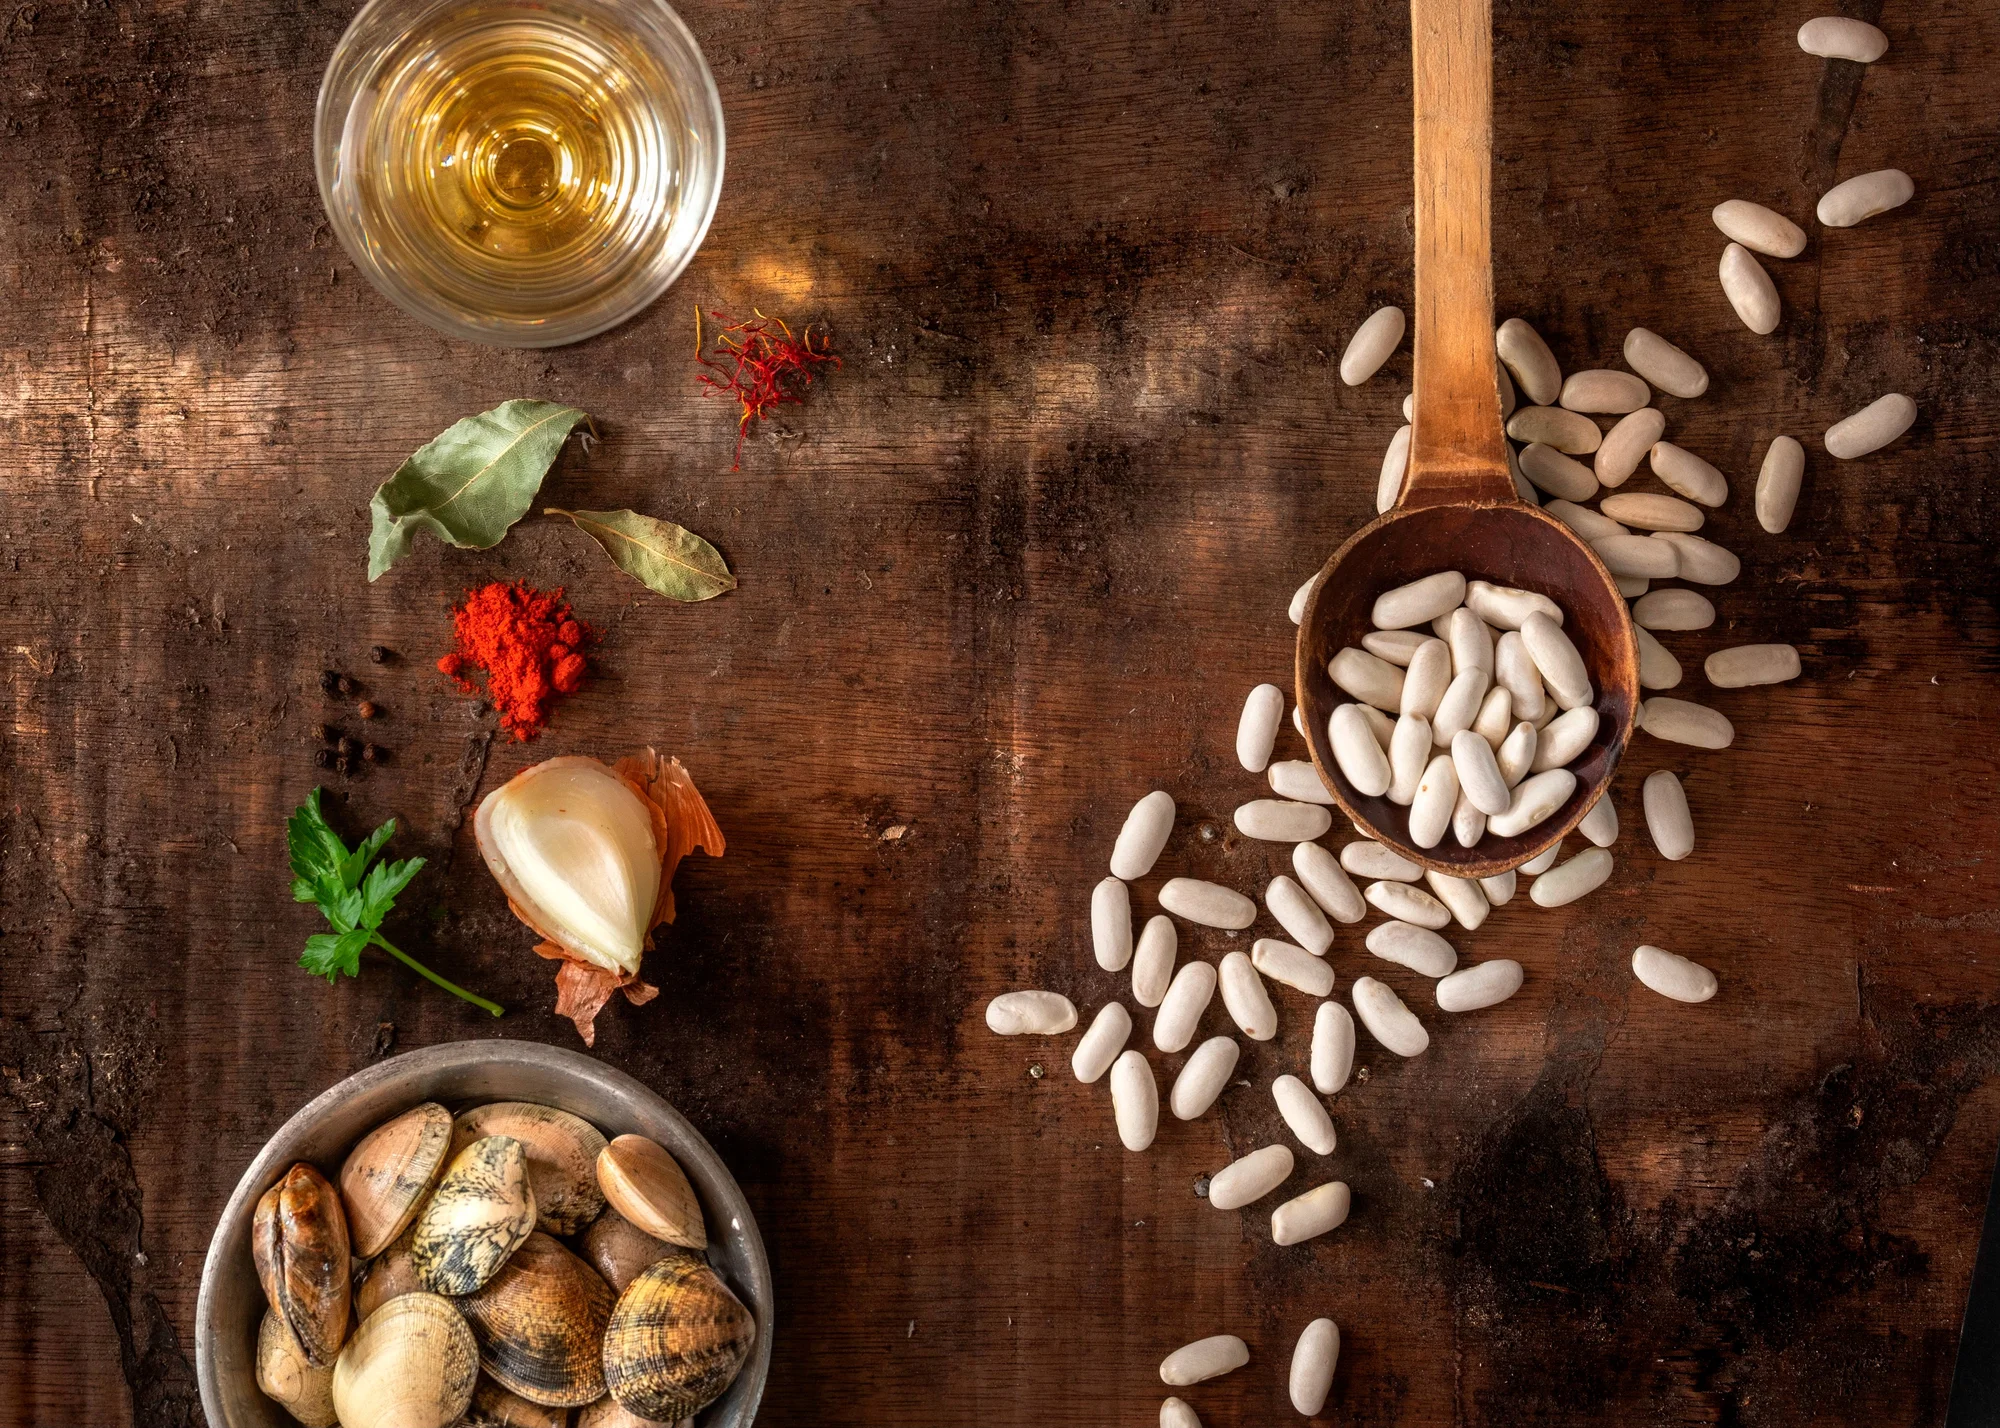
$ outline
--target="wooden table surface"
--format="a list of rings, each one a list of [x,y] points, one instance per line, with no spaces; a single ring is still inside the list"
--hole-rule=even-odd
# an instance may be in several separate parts
[[[1496,260],[1499,309],[1532,318],[1568,368],[1614,364],[1629,326],[1655,327],[1708,364],[1709,395],[1664,403],[1671,437],[1716,461],[1734,489],[1708,530],[1745,557],[1714,628],[1667,641],[1739,734],[1725,754],[1637,739],[1616,783],[1627,834],[1606,888],[1556,912],[1515,899],[1460,949],[1525,962],[1527,986],[1500,1009],[1447,1019],[1416,976],[1387,971],[1432,1026],[1430,1053],[1401,1063],[1366,1040],[1330,1161],[1295,1176],[1352,1183],[1349,1225],[1303,1247],[1272,1246],[1266,1203],[1225,1214],[1195,1197],[1197,1177],[1282,1134],[1265,1087],[1302,1063],[1311,1007],[1281,989],[1279,1040],[1252,1046],[1218,1110],[1131,1156],[1117,1145],[1106,1091],[1069,1075],[1070,1039],[1001,1041],[982,1026],[993,993],[1047,985],[1091,1010],[1130,989],[1092,964],[1086,904],[1128,805],[1155,786],[1180,802],[1174,843],[1136,902],[1181,871],[1255,891],[1288,857],[1226,830],[1257,784],[1232,754],[1243,693],[1291,668],[1290,592],[1371,509],[1410,359],[1352,390],[1333,371],[1349,331],[1378,304],[1411,302],[1408,25],[1400,5],[685,3],[729,114],[728,180],[712,233],[686,278],[642,318],[578,348],[505,353],[445,339],[405,318],[360,279],[324,223],[310,169],[311,102],[351,2],[30,0],[0,19],[0,417],[6,436],[0,627],[10,715],[0,727],[0,1418],[8,1424],[198,1424],[192,1314],[208,1235],[243,1166],[303,1101],[382,1055],[458,1038],[576,1039],[552,1013],[552,979],[471,848],[468,805],[536,757],[657,746],[686,760],[729,836],[728,855],[682,868],[680,923],[646,965],[660,999],[604,1014],[596,1051],[684,1109],[736,1169],[761,1219],[780,1288],[766,1424],[1151,1424],[1167,1350],[1216,1331],[1250,1341],[1251,1367],[1188,1393],[1210,1425],[1290,1422],[1283,1366],[1305,1321],[1331,1314],[1346,1337],[1330,1421],[1382,1424],[1937,1422],[2000,1127],[1994,783],[2000,330],[2000,9],[1945,1],[1881,7],[1893,48],[1867,72],[1796,48],[1810,4],[1502,5],[1497,20]],[[483,555],[426,542],[378,584],[364,580],[368,495],[403,455],[456,418],[519,395],[584,405],[604,436],[552,479],[556,504],[645,508],[713,538],[742,588],[695,608],[650,597],[572,533],[535,519]],[[332,989],[292,965],[317,915],[288,901],[281,820],[320,778],[349,834],[395,814],[400,851],[433,858],[395,925],[418,956],[509,1006],[497,1023],[381,961]],[[493,577],[560,586],[606,634],[592,683],[533,747],[508,742],[434,671],[458,593]],[[1915,177],[1912,204],[1769,265],[1786,306],[1775,335],[1748,334],[1720,295],[1712,204],[1739,195],[1804,219],[1834,180],[1893,164]],[[692,306],[827,323],[846,364],[731,461],[732,411],[694,384]],[[395,761],[349,781],[314,768],[325,668],[361,679]],[[1916,429],[1888,452],[1843,464],[1820,449],[1828,424],[1891,389],[1920,403]],[[1748,496],[1763,446],[1780,431],[1807,443],[1806,493],[1787,534],[1758,530]],[[1759,639],[1796,643],[1806,675],[1786,687],[1712,693],[1699,672],[1709,649]],[[1638,783],[1661,766],[1684,775],[1699,833],[1694,857],[1664,863],[1640,830]],[[1626,959],[1645,940],[1696,956],[1721,974],[1716,1001],[1689,1009],[1638,987]],[[1382,968],[1346,929],[1331,954],[1342,983]],[[1217,956],[1238,940],[1184,926],[1183,955]]]

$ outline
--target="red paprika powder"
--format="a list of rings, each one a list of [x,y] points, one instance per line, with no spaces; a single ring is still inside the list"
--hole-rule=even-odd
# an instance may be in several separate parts
[[[499,712],[501,725],[518,740],[530,740],[544,728],[556,697],[580,690],[586,673],[585,646],[598,638],[595,631],[575,618],[560,589],[546,594],[523,583],[494,582],[469,593],[454,612],[455,648],[438,661],[438,668],[468,694],[478,693],[468,674],[475,669],[486,673],[486,694]]]

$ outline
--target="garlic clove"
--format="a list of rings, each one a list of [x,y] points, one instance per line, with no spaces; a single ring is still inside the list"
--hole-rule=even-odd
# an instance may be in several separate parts
[[[609,971],[630,975],[637,973],[660,893],[661,859],[654,809],[622,777],[594,759],[562,756],[526,770],[483,799],[475,819],[475,835],[488,866],[521,917],[565,951]]]

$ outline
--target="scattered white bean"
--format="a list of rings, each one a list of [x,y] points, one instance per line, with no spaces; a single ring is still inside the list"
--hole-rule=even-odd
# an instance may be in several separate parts
[[[1250,958],[1253,968],[1272,980],[1314,997],[1330,995],[1335,982],[1335,974],[1327,962],[1303,948],[1278,939],[1260,938],[1253,943]]]
[[[1873,24],[1846,17],[1824,16],[1809,20],[1800,27],[1797,38],[1802,51],[1816,56],[1870,63],[1881,58],[1890,45],[1887,35]]]
[[[1245,770],[1253,773],[1262,772],[1269,763],[1276,736],[1282,722],[1285,706],[1285,695],[1278,686],[1266,683],[1255,686],[1247,697],[1239,718],[1236,737],[1236,748],[1239,761]]]
[[[1185,1121],[1196,1119],[1207,1111],[1219,1097],[1236,1067],[1240,1056],[1239,1044],[1228,1036],[1217,1036],[1204,1041],[1189,1057],[1174,1082],[1169,1097],[1170,1109],[1176,1118]]]
[[[1276,799],[1256,799],[1238,806],[1233,815],[1234,826],[1246,837],[1259,840],[1292,843],[1316,839],[1331,829],[1332,819],[1328,808],[1319,804]]]
[[[1309,1150],[1321,1156],[1332,1154],[1337,1144],[1336,1132],[1326,1107],[1308,1086],[1295,1076],[1287,1074],[1277,1078],[1272,1085],[1273,1096],[1283,1119],[1296,1138]]]
[[[1169,912],[1201,925],[1228,930],[1238,930],[1249,927],[1255,921],[1256,905],[1250,898],[1238,892],[1209,882],[1178,876],[1164,884],[1157,895],[1160,905]]]
[[[1705,1002],[1716,994],[1718,983],[1714,973],[1700,964],[1655,946],[1641,945],[1633,953],[1632,966],[1635,976],[1647,987],[1668,998],[1689,1003]]]
[[[1142,878],[1150,871],[1171,834],[1175,816],[1175,803],[1167,792],[1155,790],[1137,802],[1128,815],[1118,835],[1110,861],[1110,874],[1127,882]]]
[[[1170,1397],[1162,1401],[1158,1428],[1205,1428],[1195,1410],[1183,1400],[1177,1397]]]
[[[1453,835],[1461,847],[1470,848],[1476,846],[1484,835],[1487,815],[1472,804],[1461,789],[1459,798],[1454,807],[1451,826]]]
[[[1747,248],[1732,242],[1725,248],[1719,267],[1720,280],[1725,296],[1741,321],[1754,333],[1765,336],[1777,327],[1781,313],[1779,296],[1772,280]]]
[[[1218,979],[1214,966],[1204,961],[1192,961],[1183,965],[1173,977],[1155,1016],[1153,1039],[1157,1049],[1170,1054],[1183,1050],[1193,1039],[1201,1019],[1214,995]]]
[[[1505,904],[1513,899],[1518,885],[1517,870],[1510,869],[1502,873],[1480,879],[1480,886],[1490,905],[1497,907]]]
[[[1351,1072],[1355,1051],[1355,1032],[1352,1017],[1338,1002],[1326,1001],[1321,1004],[1316,1012],[1310,1052],[1310,1072],[1315,1089],[1326,1096],[1336,1094],[1345,1086]]]
[[[1413,802],[1432,751],[1432,727],[1428,720],[1418,715],[1406,714],[1399,719],[1392,737],[1389,757],[1391,777],[1386,796],[1393,803],[1406,808]]]
[[[1638,722],[1641,728],[1658,738],[1708,749],[1726,748],[1733,742],[1734,730],[1729,720],[1717,710],[1686,701],[1664,696],[1656,696],[1642,701]]]
[[[1133,1027],[1131,1015],[1121,1003],[1113,1001],[1102,1007],[1072,1053],[1072,1068],[1077,1080],[1087,1084],[1095,1082],[1105,1074],[1127,1043]]]
[[[1785,682],[1797,677],[1801,671],[1801,661],[1796,648],[1788,644],[1770,643],[1738,646],[1713,652],[1705,659],[1704,670],[1710,684],[1718,688],[1736,688]]]
[[[1239,1157],[1210,1178],[1208,1199],[1212,1207],[1221,1210],[1238,1209],[1254,1202],[1278,1187],[1292,1173],[1294,1158],[1289,1148],[1281,1144],[1273,1144]]]
[[[1821,196],[1816,211],[1819,221],[1826,227],[1847,228],[1907,203],[1914,196],[1914,183],[1907,174],[1898,169],[1884,169],[1848,179]]]
[[[1178,941],[1177,930],[1171,919],[1163,914],[1156,914],[1148,920],[1141,932],[1132,961],[1132,987],[1135,1000],[1143,1007],[1158,1007],[1166,995],[1173,976]]]
[[[1333,795],[1325,786],[1313,764],[1307,760],[1276,760],[1267,766],[1266,777],[1274,793],[1285,799],[1330,805],[1334,803]]]
[[[1309,577],[1297,588],[1288,605],[1288,618],[1295,626],[1302,624],[1305,610],[1312,587],[1318,576],[1317,571],[1313,576]]]
[[[1621,487],[1634,473],[1653,445],[1662,438],[1666,425],[1664,413],[1653,407],[1643,407],[1623,418],[1606,433],[1594,457],[1594,474],[1603,487]]]
[[[1625,415],[1647,406],[1652,394],[1645,380],[1630,373],[1609,369],[1593,369],[1569,373],[1562,387],[1559,402],[1562,408],[1581,413]]]
[[[1371,622],[1378,630],[1406,629],[1424,624],[1459,607],[1463,602],[1466,586],[1465,576],[1456,571],[1442,571],[1388,591],[1379,596],[1372,607]]]
[[[1532,723],[1524,720],[1517,723],[1497,753],[1496,760],[1502,774],[1510,789],[1517,787],[1532,769],[1534,759],[1538,751],[1540,734]]]
[[[1538,333],[1523,319],[1511,318],[1500,325],[1496,333],[1496,347],[1498,355],[1530,402],[1546,405],[1554,402],[1560,394],[1562,374],[1555,357]]]
[[[1613,871],[1613,856],[1603,847],[1591,847],[1583,850],[1565,862],[1536,878],[1530,889],[1531,899],[1541,907],[1555,907],[1574,902],[1603,884]]]
[[[1339,366],[1339,374],[1344,384],[1351,387],[1361,384],[1376,373],[1401,342],[1406,330],[1405,314],[1398,306],[1384,306],[1373,313],[1356,329],[1344,351]]]
[[[1362,648],[1388,663],[1407,669],[1418,648],[1434,637],[1424,632],[1415,630],[1371,630],[1362,636]]]
[[[1650,449],[1651,470],[1662,482],[1681,495],[1710,508],[1720,507],[1728,498],[1728,481],[1717,468],[1702,458],[1670,442],[1660,440]]]
[[[1272,1227],[1274,1243],[1282,1246],[1300,1243],[1339,1227],[1347,1219],[1351,1203],[1351,1196],[1346,1183],[1337,1181],[1325,1184],[1281,1204],[1273,1210]]]
[[[1600,538],[1590,542],[1592,548],[1614,576],[1626,576],[1650,579],[1672,579],[1678,574],[1678,553],[1644,536],[1627,534]]]
[[[1122,970],[1132,961],[1134,947],[1130,897],[1127,885],[1117,878],[1107,877],[1094,887],[1091,903],[1091,922],[1094,954],[1099,967],[1114,972]]]
[[[1425,770],[1410,808],[1408,831],[1412,843],[1419,848],[1434,848],[1442,839],[1451,822],[1452,813],[1458,798],[1459,788],[1453,758],[1448,754],[1440,754],[1433,758]]]
[[[1528,614],[1540,611],[1560,626],[1564,620],[1563,611],[1548,597],[1539,593],[1475,580],[1468,582],[1465,606],[1488,626],[1506,631],[1517,631]]]
[[[1413,655],[1405,669],[1399,711],[1404,716],[1416,715],[1426,721],[1434,717],[1452,678],[1451,650],[1444,640],[1427,637]]]
[[[1796,257],[1805,247],[1806,235],[1803,229],[1787,218],[1764,206],[1744,200],[1732,199],[1719,204],[1712,212],[1713,221],[1726,237],[1758,253],[1785,259]]]
[[[1339,854],[1339,866],[1358,877],[1406,883],[1418,880],[1423,872],[1421,865],[1403,857],[1383,844],[1370,840],[1362,840],[1344,845]]]
[[[1275,1038],[1277,1027],[1276,1011],[1268,992],[1251,959],[1241,951],[1232,951],[1223,958],[1220,971],[1220,986],[1225,1009],[1241,1030],[1252,1040],[1267,1041]]]
[[[1393,715],[1398,712],[1405,671],[1357,647],[1349,646],[1339,651],[1328,664],[1329,676],[1335,684],[1356,699]]]
[[[1620,823],[1611,791],[1607,787],[1598,800],[1585,814],[1576,827],[1592,844],[1600,848],[1609,848],[1618,840]]]
[[[1363,976],[1355,980],[1350,989],[1355,1012],[1361,1022],[1384,1048],[1406,1058],[1421,1054],[1429,1045],[1429,1036],[1422,1024],[1390,987],[1374,978]]]
[[[1439,1010],[1457,1013],[1487,1008],[1510,998],[1524,983],[1524,971],[1520,962],[1509,959],[1495,959],[1459,970],[1440,980],[1436,986],[1436,999]]]
[[[1641,687],[1648,689],[1668,689],[1678,686],[1682,677],[1682,670],[1677,658],[1644,627],[1634,627],[1639,656],[1639,676]]]
[[[1603,498],[1599,506],[1603,512],[1627,526],[1645,530],[1698,531],[1705,522],[1704,513],[1699,506],[1676,497],[1657,493],[1621,493]]]
[[[1110,1085],[1115,1122],[1121,1143],[1131,1152],[1142,1152],[1150,1146],[1157,1132],[1159,1103],[1157,1086],[1151,1066],[1139,1051],[1127,1050],[1119,1055],[1111,1068]]]
[[[1331,1319],[1321,1318],[1311,1322],[1301,1334],[1293,1353],[1288,1380],[1289,1397],[1296,1411],[1309,1419],[1320,1413],[1329,1395],[1339,1354],[1340,1340],[1339,1330]],[[1274,1212],[1273,1227],[1275,1241],[1280,1244],[1297,1243],[1294,1239],[1279,1238],[1279,1216]],[[1345,1219],[1345,1184],[1333,1182],[1344,1193],[1340,1219]]]
[[[1518,872],[1531,878],[1538,876],[1554,865],[1561,853],[1563,842],[1559,839],[1555,844],[1519,867]]]
[[[1576,776],[1565,768],[1556,768],[1531,775],[1515,789],[1513,801],[1506,812],[1488,817],[1489,832],[1500,837],[1515,837],[1545,822],[1569,797],[1576,787]]]
[[[1553,406],[1529,406],[1519,408],[1506,424],[1506,434],[1515,441],[1527,445],[1540,445],[1570,456],[1587,455],[1600,449],[1603,431],[1589,417],[1579,412]],[[1529,479],[1539,486],[1543,485],[1523,450],[1521,467]],[[1569,496],[1568,491],[1555,491],[1558,495]]]
[[[1901,393],[1890,393],[1836,423],[1826,431],[1823,440],[1827,453],[1839,459],[1854,459],[1885,447],[1906,433],[1915,422],[1918,410],[1914,401]]]
[[[1358,889],[1330,851],[1315,843],[1301,843],[1294,848],[1293,865],[1299,881],[1322,910],[1339,922],[1350,924],[1362,920],[1366,914],[1366,904]]]
[[[1365,939],[1366,948],[1377,957],[1433,978],[1449,974],[1457,964],[1457,954],[1453,945],[1434,930],[1391,919],[1372,928]]]
[[[1653,532],[1650,538],[1672,544],[1679,556],[1679,578],[1692,583],[1711,585],[1721,585],[1733,582],[1741,572],[1741,562],[1737,556],[1723,547],[1696,535],[1679,532]]]
[[[1055,992],[1040,990],[1025,990],[1001,994],[990,1001],[985,1014],[989,1029],[999,1035],[1052,1035],[1070,1031],[1077,1023],[1077,1011],[1067,997]]]
[[[1559,705],[1566,710],[1590,704],[1593,699],[1593,690],[1586,666],[1578,650],[1563,629],[1544,615],[1532,615],[1523,623],[1521,634],[1529,655]]]
[[[1629,534],[1625,527],[1593,510],[1566,500],[1550,500],[1542,509],[1566,525],[1587,541],[1610,536]]]
[[[1365,891],[1365,896],[1370,904],[1391,918],[1433,930],[1445,927],[1452,920],[1448,909],[1428,892],[1407,882],[1378,881],[1370,884]]]
[[[1599,728],[1600,719],[1593,706],[1580,706],[1559,716],[1538,732],[1536,751],[1530,765],[1530,772],[1537,773],[1563,768],[1575,760],[1588,746]]]
[[[1266,907],[1301,947],[1316,957],[1323,956],[1333,942],[1333,930],[1324,913],[1301,886],[1291,878],[1281,874],[1267,884],[1264,897]]]
[[[1769,533],[1783,533],[1791,521],[1800,491],[1804,468],[1804,448],[1797,440],[1786,434],[1773,439],[1763,460],[1755,491],[1755,510],[1760,525]]]
[[[1249,1352],[1243,1340],[1235,1335],[1216,1335],[1186,1345],[1168,1356],[1161,1365],[1160,1374],[1163,1382],[1170,1386],[1188,1386],[1220,1376],[1243,1366],[1249,1361]]]
[[[1406,424],[1397,430],[1385,451],[1380,468],[1376,498],[1376,508],[1379,515],[1394,507],[1400,492],[1407,469],[1413,427]]]
[[[1694,841],[1694,829],[1684,789],[1676,775],[1670,771],[1662,769],[1649,774],[1642,787],[1642,801],[1649,834],[1660,856],[1672,861],[1684,859],[1692,852]]]
[[[1477,882],[1442,873],[1433,869],[1426,871],[1425,880],[1434,895],[1449,909],[1459,926],[1469,931],[1477,930],[1489,918],[1491,906]]]
[[[1648,382],[1675,397],[1689,399],[1701,396],[1708,387],[1709,377],[1701,363],[1681,348],[1646,328],[1636,327],[1629,331],[1621,349],[1628,365]]]

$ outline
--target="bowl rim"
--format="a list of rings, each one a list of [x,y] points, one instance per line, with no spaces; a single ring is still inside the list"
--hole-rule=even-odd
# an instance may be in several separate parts
[[[416,1049],[368,1065],[332,1085],[292,1114],[271,1134],[243,1172],[217,1220],[201,1270],[194,1325],[197,1376],[204,1413],[212,1424],[227,1423],[209,1324],[222,1279],[231,1227],[249,1214],[282,1162],[295,1156],[294,1146],[320,1118],[348,1099],[411,1074],[433,1074],[469,1065],[535,1065],[584,1079],[611,1097],[639,1102],[680,1131],[686,1139],[673,1155],[713,1188],[714,1210],[738,1222],[749,1262],[748,1281],[740,1285],[758,1321],[758,1338],[739,1377],[750,1389],[741,1403],[743,1428],[754,1421],[767,1382],[775,1325],[775,1301],[769,1257],[753,1212],[736,1179],[705,1137],[661,1095],[630,1075],[575,1050],[519,1039],[460,1040]]]

